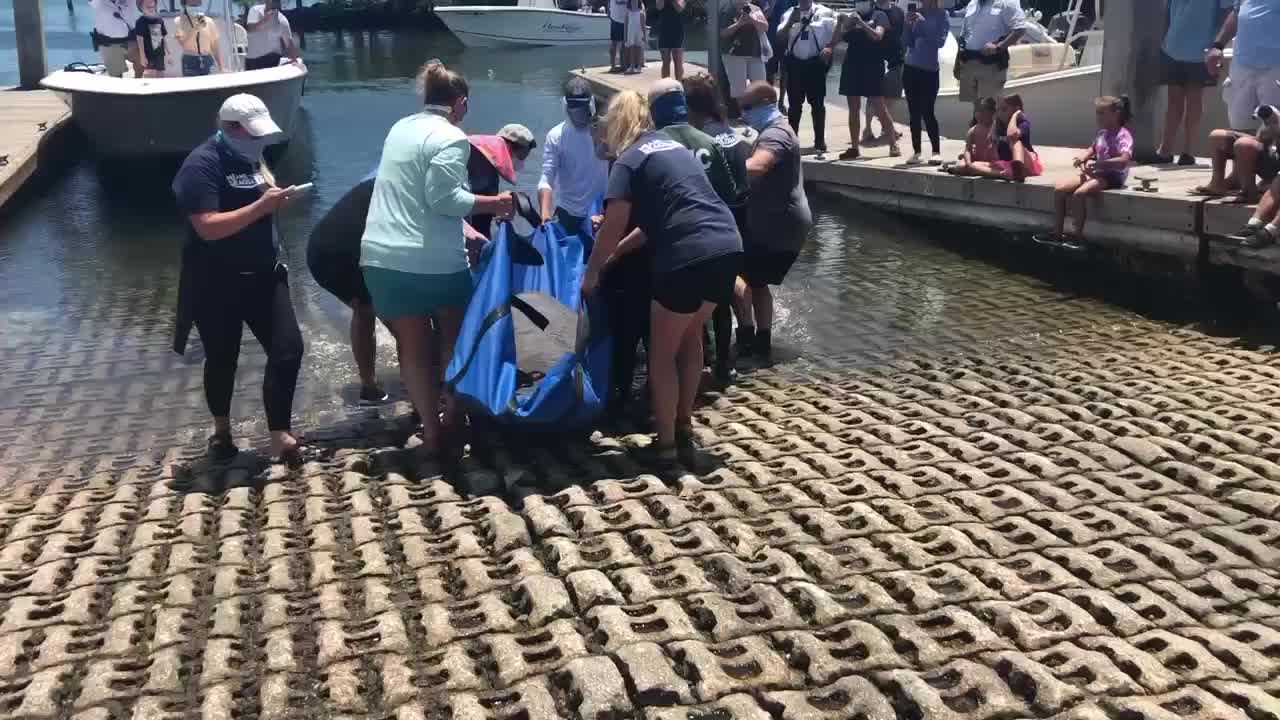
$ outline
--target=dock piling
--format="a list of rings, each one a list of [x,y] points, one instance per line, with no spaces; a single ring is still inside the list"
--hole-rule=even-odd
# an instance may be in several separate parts
[[[19,71],[20,87],[24,89],[36,89],[47,74],[47,65],[42,3],[38,0],[15,0],[13,8]]]
[[[1107,38],[1123,38],[1124,42],[1109,42],[1104,45],[1100,89],[1100,95],[1129,96],[1132,106],[1132,115],[1129,126],[1136,143],[1136,160],[1143,163],[1153,160],[1159,142],[1163,109],[1159,104],[1161,48],[1165,30],[1166,0],[1109,0],[1106,4],[1105,22]]]

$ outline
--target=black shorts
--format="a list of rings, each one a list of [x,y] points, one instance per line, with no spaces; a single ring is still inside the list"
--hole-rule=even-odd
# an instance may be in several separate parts
[[[1255,172],[1262,181],[1269,183],[1280,174],[1280,157],[1273,149],[1269,148],[1258,155]],[[1229,135],[1232,146],[1237,141],[1245,137],[1253,137],[1251,133],[1232,130]],[[1229,157],[1234,157],[1232,153]]]
[[[661,22],[658,27],[658,49],[663,50],[684,49],[685,36],[683,24],[679,22]]]
[[[735,282],[742,265],[742,254],[737,252],[701,261],[679,269],[655,275],[653,287],[655,300],[670,312],[681,314],[694,314],[706,301],[718,305],[731,302]]]
[[[1175,60],[1161,52],[1161,84],[1166,86],[1185,87],[1210,87],[1216,85],[1216,80],[1209,75],[1205,62],[1183,62]]]
[[[245,70],[267,69],[279,66],[280,62],[283,57],[281,53],[272,52],[262,56],[254,58],[246,57],[244,63]]]
[[[621,43],[625,41],[625,27],[624,23],[614,21],[610,20],[610,41],[616,43]]]
[[[756,246],[744,247],[743,276],[749,286],[753,288],[758,288],[770,285],[781,285],[783,280],[798,257],[799,252],[773,250]]]
[[[840,95],[846,97],[863,97],[868,98],[883,97],[886,72],[884,62],[859,62],[855,60],[847,60],[842,66],[839,88]]]

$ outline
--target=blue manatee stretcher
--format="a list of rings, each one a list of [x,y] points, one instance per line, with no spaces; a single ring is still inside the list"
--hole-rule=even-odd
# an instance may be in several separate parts
[[[557,221],[540,226],[527,237],[519,235],[510,222],[501,222],[481,257],[474,296],[465,314],[455,351],[445,373],[446,383],[468,413],[487,417],[502,425],[549,430],[577,430],[590,424],[603,409],[609,383],[610,343],[602,303],[582,298],[580,287],[593,238],[588,222],[580,235],[567,233]]]

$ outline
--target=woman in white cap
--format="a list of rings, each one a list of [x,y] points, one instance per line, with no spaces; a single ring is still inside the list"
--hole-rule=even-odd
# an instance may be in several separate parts
[[[209,409],[214,418],[214,432],[208,442],[209,455],[221,461],[236,455],[229,416],[243,328],[246,323],[267,354],[262,392],[273,455],[289,462],[297,458],[299,440],[291,432],[292,402],[304,347],[289,293],[286,268],[279,260],[272,215],[298,193],[296,187],[278,188],[262,159],[262,150],[282,134],[263,102],[253,95],[239,94],[226,99],[219,112],[219,131],[189,154],[171,185],[179,207],[189,220],[190,232],[183,254],[175,351],[183,353],[192,324],[198,331],[205,351],[204,388]]]
[[[463,218],[476,214],[507,218],[513,213],[513,200],[510,192],[491,196],[476,195],[468,189],[467,167],[471,146],[459,125],[467,110],[468,88],[464,77],[431,60],[418,75],[424,101],[423,111],[399,120],[389,132],[383,148],[361,246],[360,264],[377,316],[390,327],[396,337],[401,377],[423,422],[422,447],[431,455],[441,450],[441,424],[439,414],[440,368],[448,365],[464,313],[473,291]],[[446,412],[446,427],[452,427],[455,414],[451,405]]]
[[[514,185],[530,154],[537,144],[531,132],[525,125],[509,124],[502,127],[496,135],[470,135],[468,139],[472,147],[467,165],[468,177],[471,190],[476,195],[498,195],[501,180]],[[491,237],[492,214],[474,213],[469,218],[470,226],[486,239]]]

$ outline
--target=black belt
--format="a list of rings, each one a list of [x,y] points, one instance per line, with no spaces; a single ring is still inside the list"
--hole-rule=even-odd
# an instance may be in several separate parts
[[[960,50],[957,55],[958,62],[968,62],[975,61],[985,64],[995,65],[1000,69],[1007,69],[1010,62],[1010,55],[1008,49],[1004,48],[991,55],[984,54],[979,51]]]

